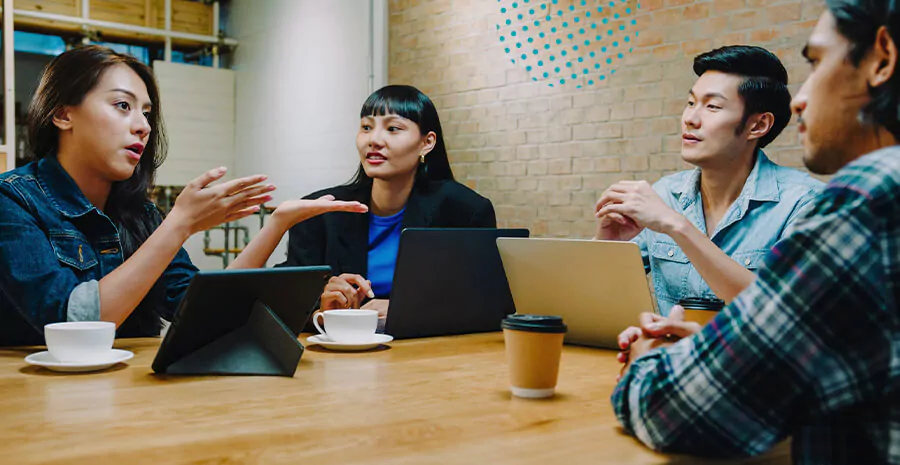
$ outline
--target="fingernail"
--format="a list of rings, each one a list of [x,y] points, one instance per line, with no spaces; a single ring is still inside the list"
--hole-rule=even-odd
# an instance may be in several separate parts
[[[661,328],[661,324],[659,323],[655,322],[647,325],[647,328],[651,330],[657,330]]]
[[[371,290],[369,290],[367,294],[368,297],[370,298],[374,298],[375,296],[373,291]]]
[[[225,173],[227,170],[228,169],[224,166],[222,166],[218,168],[218,172],[221,173]]]

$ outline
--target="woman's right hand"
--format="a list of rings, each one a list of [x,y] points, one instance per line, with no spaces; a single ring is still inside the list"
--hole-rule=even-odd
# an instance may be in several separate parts
[[[374,298],[374,294],[371,288],[371,283],[360,275],[347,273],[330,278],[326,285],[320,300],[320,310],[343,309],[358,309],[365,297]]]
[[[275,186],[270,184],[259,184],[268,178],[264,175],[255,175],[237,179],[210,187],[211,183],[223,177],[227,171],[224,166],[209,171],[190,182],[179,195],[167,219],[185,228],[190,235],[206,230],[226,222],[235,221],[253,214],[259,211],[260,205],[272,199],[268,193],[275,190]]]

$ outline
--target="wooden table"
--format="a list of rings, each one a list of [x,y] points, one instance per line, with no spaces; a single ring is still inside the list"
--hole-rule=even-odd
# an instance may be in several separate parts
[[[112,463],[130,465],[168,463],[403,464],[459,463],[474,464],[610,464],[703,463],[694,458],[657,455],[620,431],[608,400],[619,368],[613,352],[568,346],[564,349],[557,397],[547,400],[512,399],[508,391],[502,334],[486,334],[393,342],[392,347],[365,353],[336,353],[309,346],[294,377],[179,377],[154,375],[149,369],[160,339],[119,339],[115,346],[135,352],[135,359],[102,372],[87,374],[59,374],[25,364],[23,357],[37,349],[0,349],[0,464],[48,463]],[[788,449],[784,446],[752,463],[789,463]]]

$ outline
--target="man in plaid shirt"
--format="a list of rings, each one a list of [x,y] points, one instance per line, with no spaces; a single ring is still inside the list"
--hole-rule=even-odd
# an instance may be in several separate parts
[[[793,232],[770,251],[755,281],[704,328],[678,320],[684,312],[678,307],[668,319],[652,314],[642,315],[641,328],[630,328],[620,335],[620,360],[627,364],[612,397],[613,407],[624,429],[655,450],[713,456],[741,456],[761,453],[791,435],[795,463],[900,463],[900,188],[900,69],[897,64],[900,41],[900,0],[825,0],[828,8],[816,25],[803,52],[812,66],[811,74],[792,103],[806,150],[804,162],[811,171],[823,174],[837,173]]]

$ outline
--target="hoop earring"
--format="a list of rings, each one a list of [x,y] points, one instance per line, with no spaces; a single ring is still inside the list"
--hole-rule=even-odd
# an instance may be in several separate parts
[[[420,164],[424,164],[425,162],[425,155],[423,154],[419,156],[420,160]]]

